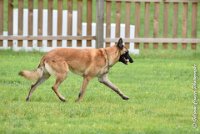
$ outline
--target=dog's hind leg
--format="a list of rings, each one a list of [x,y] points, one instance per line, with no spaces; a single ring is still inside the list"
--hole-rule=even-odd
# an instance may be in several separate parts
[[[76,98],[76,102],[80,102],[82,99],[85,92],[87,86],[91,78],[89,77],[84,77],[82,85],[77,99]]]
[[[122,99],[127,100],[130,98],[128,97],[121,92],[107,77],[107,74],[105,74],[100,77],[98,78],[100,79],[98,79],[100,83],[102,83],[110,88],[118,94]]]
[[[42,77],[41,77],[37,80],[35,84],[32,85],[30,90],[26,99],[26,101],[29,101],[32,94],[39,85],[41,84],[51,76],[47,73],[45,74],[43,73]]]
[[[65,80],[66,76],[66,74],[57,74],[56,77],[56,81],[53,87],[52,88],[55,93],[61,101],[65,102],[66,101],[64,97],[59,93],[58,88],[61,83]]]
[[[56,79],[55,83],[52,88],[55,93],[61,101],[65,102],[65,98],[59,93],[58,88],[60,84],[64,81],[67,75],[67,73],[69,70],[68,64],[63,60],[55,60],[53,59],[45,62],[45,66],[46,70],[52,75],[55,75]]]

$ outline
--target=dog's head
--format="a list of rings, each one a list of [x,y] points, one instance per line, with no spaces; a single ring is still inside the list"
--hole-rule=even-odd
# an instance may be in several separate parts
[[[127,62],[133,63],[133,59],[130,57],[128,49],[124,46],[122,38],[121,37],[118,41],[117,46],[118,47],[120,51],[120,55],[119,62],[121,62],[127,65],[129,63]]]

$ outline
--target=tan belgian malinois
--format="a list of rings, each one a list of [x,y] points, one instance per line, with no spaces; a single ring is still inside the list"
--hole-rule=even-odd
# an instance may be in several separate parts
[[[20,75],[30,80],[37,80],[35,84],[32,85],[26,100],[28,102],[32,94],[35,89],[52,75],[56,77],[55,83],[52,88],[61,101],[65,101],[65,98],[58,92],[58,88],[61,83],[65,80],[69,71],[70,71],[83,77],[83,81],[77,101],[82,100],[84,94],[87,86],[90,80],[95,77],[98,77],[99,82],[103,83],[117,93],[124,100],[130,99],[122,93],[115,85],[110,82],[107,76],[109,70],[113,65],[119,61],[125,64],[129,63],[127,62],[133,63],[132,59],[129,55],[128,49],[123,45],[123,40],[120,38],[117,44],[113,46],[105,48],[96,49],[88,48],[84,49],[68,48],[58,48],[53,50],[49,52],[43,56],[37,69],[30,71],[25,70],[18,73]]]

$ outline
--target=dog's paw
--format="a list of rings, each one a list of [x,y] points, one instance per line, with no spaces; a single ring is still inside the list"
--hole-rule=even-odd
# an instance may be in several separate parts
[[[66,99],[63,97],[58,98],[63,102],[66,102]]]
[[[129,100],[129,97],[127,96],[123,96],[122,99],[125,100]]]
[[[30,100],[28,96],[26,99],[26,102],[30,102],[28,101]]]

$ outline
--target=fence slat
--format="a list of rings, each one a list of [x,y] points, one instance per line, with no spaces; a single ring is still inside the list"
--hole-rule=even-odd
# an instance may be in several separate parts
[[[163,15],[164,15],[163,20],[163,37],[167,38],[168,36],[168,24],[169,26],[168,21],[168,15],[169,9],[168,11],[169,7],[169,3],[165,2],[164,4]],[[168,48],[168,44],[167,43],[163,43],[163,48],[166,49]]]
[[[91,35],[92,33],[92,0],[87,0],[87,35]],[[87,45],[88,47],[92,46],[91,41],[87,41]]]
[[[13,0],[8,0],[8,35],[13,35]],[[8,46],[11,47],[13,46],[13,41],[8,41]]]
[[[33,35],[33,1],[35,0],[29,0],[28,3],[28,35]],[[34,45],[32,43],[34,42],[30,41],[32,40],[28,41],[28,47],[32,47]]]
[[[43,33],[43,0],[38,0],[38,35],[42,35]],[[40,40],[38,40],[38,47],[41,47],[42,45],[42,41]]]
[[[52,35],[53,31],[52,33],[53,21],[53,0],[48,0],[48,35]],[[50,40],[47,41],[48,45],[46,46],[51,47],[52,47],[52,41]]]
[[[155,3],[154,4],[154,30],[153,34],[155,38],[158,37],[159,29],[159,3],[157,2]],[[158,48],[158,44],[156,43],[154,43],[153,46],[154,49],[157,49]]]
[[[1,0],[0,3],[0,35],[3,35],[3,30],[4,24],[3,26],[4,22],[4,13],[3,15],[4,11],[4,0]],[[0,41],[0,46],[3,46],[3,41]]]
[[[126,38],[130,38],[130,15],[131,9],[130,11],[131,7],[131,3],[130,2],[126,2],[125,5],[126,9],[125,22],[125,36]],[[125,43],[126,48],[130,48],[130,43]]]
[[[109,38],[110,38],[111,34],[111,6],[112,2],[111,1],[107,1],[106,4],[106,37]],[[106,47],[109,47],[110,45],[111,44],[107,42],[106,45]]]
[[[198,13],[197,9],[198,5],[197,3],[192,3],[192,31],[191,36],[194,38],[198,37],[197,36],[197,11]],[[192,49],[196,49],[196,43],[192,43],[191,46]]]
[[[78,0],[77,3],[77,35],[80,36],[82,35],[82,15],[83,1],[82,0]],[[81,40],[77,40],[77,46],[80,47],[82,46],[82,41]]]
[[[187,37],[187,26],[188,12],[188,3],[183,3],[183,9],[182,22],[182,36],[183,38]],[[187,45],[188,44],[183,43],[182,46],[183,49],[186,49]]]
[[[178,23],[178,3],[173,3],[173,27],[172,25],[173,31],[173,38],[176,38],[177,37]],[[177,49],[177,43],[173,43],[173,49]]]
[[[150,14],[149,16],[150,8],[150,2],[146,2],[145,5],[145,16],[144,29],[144,37],[149,37],[149,28],[150,16],[149,18]],[[149,44],[148,43],[144,43],[144,47],[145,49],[149,48]]]
[[[121,2],[116,2],[116,24],[115,33],[115,37],[119,38],[120,36],[120,29],[121,15]]]
[[[24,0],[18,0],[18,35],[23,35],[23,12]],[[21,40],[18,41],[18,45],[20,48],[23,44],[23,41]]]
[[[73,0],[68,0],[67,3],[68,1],[67,5],[67,9],[68,11],[67,18],[68,22],[67,23],[67,35],[70,36],[72,35],[72,26],[73,28],[72,24],[73,25],[72,21],[73,13],[72,14],[73,6]],[[72,41],[70,40],[67,41],[67,46],[71,47],[72,45]]]
[[[57,5],[58,3],[57,7],[58,5],[57,10],[57,15],[58,13],[57,22],[57,35],[62,35],[62,24],[63,16],[62,18],[63,14],[63,0],[58,0],[58,1]],[[58,47],[62,46],[62,41],[60,40],[57,41],[57,45]]]
[[[139,37],[140,27],[140,2],[136,2],[135,5],[135,37]],[[135,43],[134,46],[135,49],[139,49],[139,43]]]

